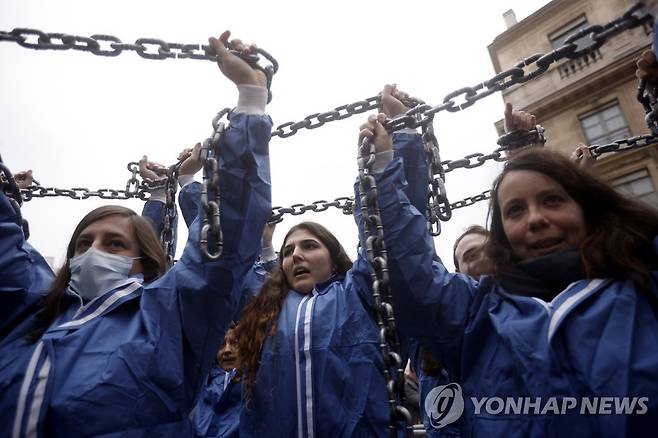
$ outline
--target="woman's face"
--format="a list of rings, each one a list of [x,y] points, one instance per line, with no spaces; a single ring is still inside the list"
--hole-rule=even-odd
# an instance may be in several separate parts
[[[541,173],[527,170],[515,170],[508,173],[501,182],[498,189],[498,200],[504,231],[515,255],[522,260],[528,260],[566,249],[579,247],[586,236],[586,226],[582,209],[578,203],[570,196],[558,182]]]
[[[305,229],[300,228],[291,233],[284,244],[282,252],[282,268],[288,283],[292,289],[302,293],[307,293],[311,292],[316,284],[327,280],[332,276],[333,268],[330,253],[324,244],[315,236]]]
[[[74,257],[84,253],[91,247],[106,253],[130,257],[134,258],[140,256],[140,251],[134,235],[130,218],[122,215],[111,215],[98,220],[92,223],[83,230],[78,237],[75,243]],[[142,272],[142,266],[140,260],[134,260],[130,274]]]
[[[221,367],[226,371],[230,371],[234,368],[238,368],[239,366],[237,351],[237,340],[234,329],[228,329],[221,347],[217,354],[217,360]]]

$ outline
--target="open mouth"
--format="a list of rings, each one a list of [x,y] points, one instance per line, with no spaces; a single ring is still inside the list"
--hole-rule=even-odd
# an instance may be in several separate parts
[[[308,274],[310,274],[310,272],[307,268],[303,267],[299,267],[294,269],[293,274],[294,277],[299,277]]]

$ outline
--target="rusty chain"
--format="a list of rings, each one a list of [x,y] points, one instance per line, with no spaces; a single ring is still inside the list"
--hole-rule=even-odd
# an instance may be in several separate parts
[[[387,253],[384,236],[377,191],[377,185],[375,177],[372,171],[372,166],[375,160],[375,146],[366,136],[359,147],[358,167],[359,171],[359,196],[360,200],[366,257],[372,269],[371,276],[371,283],[374,308],[379,329],[379,346],[384,364],[383,371],[387,384],[388,401],[390,412],[390,423],[389,428],[391,437],[396,438],[398,434],[398,421],[405,422],[407,436],[412,438],[413,434],[411,415],[404,405],[405,401],[404,386],[404,365],[400,352],[400,347],[396,329],[388,269]]]

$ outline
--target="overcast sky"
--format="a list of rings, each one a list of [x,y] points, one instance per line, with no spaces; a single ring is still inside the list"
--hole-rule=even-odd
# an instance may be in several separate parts
[[[274,98],[267,110],[277,125],[375,95],[386,82],[396,82],[400,88],[436,106],[448,92],[486,80],[495,74],[486,48],[505,27],[501,14],[512,7],[520,20],[546,4],[547,0],[466,1],[335,1],[325,2],[275,1],[227,2],[217,1],[93,1],[3,0],[0,4],[0,31],[21,27],[78,35],[109,34],[131,43],[141,36],[183,43],[207,43],[207,38],[229,28],[235,37],[258,44],[277,58],[281,67],[272,86]],[[156,161],[172,165],[179,151],[210,136],[212,118],[219,109],[236,104],[237,91],[212,62],[189,60],[146,60],[129,51],[111,59],[84,52],[31,50],[9,42],[0,42],[0,83],[4,103],[0,107],[0,155],[13,171],[32,169],[42,185],[50,187],[124,188],[129,175],[125,165],[145,154]],[[275,138],[270,142],[274,206],[282,206],[350,195],[356,172],[356,142],[358,126],[367,116],[360,115],[285,139]],[[488,153],[496,147],[495,122],[502,117],[503,102],[499,92],[460,113],[441,112],[434,121],[443,159],[457,159],[474,152]],[[61,198],[36,199],[25,204],[22,212],[31,224],[31,244],[61,264],[72,230],[86,212],[106,202],[98,199],[74,200]],[[335,209],[323,213],[284,218],[274,238],[277,248],[288,228],[301,220],[314,220],[329,226],[353,257],[358,236],[352,218]],[[455,170],[447,175],[447,192],[452,202],[488,189],[500,166],[491,162],[475,170]],[[452,243],[465,227],[474,223],[485,224],[487,203],[456,210],[436,241],[440,257],[452,268]],[[141,212],[141,200],[116,201]]]

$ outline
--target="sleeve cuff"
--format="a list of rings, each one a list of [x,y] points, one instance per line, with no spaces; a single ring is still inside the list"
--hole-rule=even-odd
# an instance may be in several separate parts
[[[234,111],[237,113],[243,113],[251,115],[264,115],[266,114],[265,110],[268,98],[268,92],[267,88],[259,86],[243,84],[237,86],[239,92],[238,103]]]
[[[390,161],[391,162],[393,159],[394,155],[392,150],[376,153],[374,162],[372,166],[372,174],[378,174],[383,172]]]
[[[152,190],[149,199],[149,201],[158,201],[164,203],[166,200],[166,196],[164,188],[160,188],[158,189]]]
[[[261,250],[261,256],[260,254],[261,261],[265,262],[269,262],[275,260],[276,260],[277,256],[272,246],[267,246],[269,247],[263,247]]]
[[[188,185],[194,181],[194,176],[192,175],[180,175],[178,179],[178,183],[181,188],[182,188]]]

